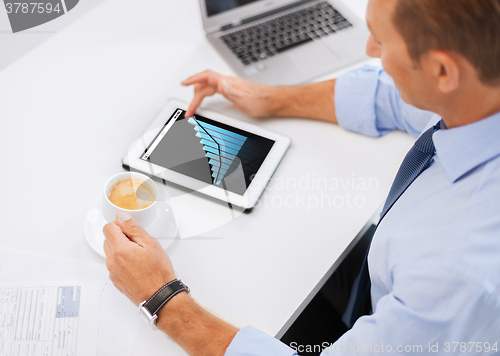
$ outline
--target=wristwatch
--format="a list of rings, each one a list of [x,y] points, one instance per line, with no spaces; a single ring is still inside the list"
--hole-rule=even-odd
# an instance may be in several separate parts
[[[143,301],[139,306],[139,312],[145,321],[153,330],[157,330],[156,324],[157,316],[158,311],[171,299],[176,295],[181,292],[186,291],[188,294],[190,290],[181,280],[175,279],[166,284],[162,287],[150,298],[146,301]]]

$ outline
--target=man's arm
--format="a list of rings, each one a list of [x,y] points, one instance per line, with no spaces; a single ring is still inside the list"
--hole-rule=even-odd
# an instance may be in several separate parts
[[[242,112],[252,117],[285,116],[301,117],[337,123],[334,100],[335,80],[331,80],[318,83],[293,86],[282,86],[272,87],[258,84],[238,78],[226,76],[208,70],[191,77],[181,84],[186,85],[194,85],[195,95],[186,114],[187,118],[192,116],[205,97],[219,93],[232,102]]]
[[[279,116],[298,117],[314,119],[335,123],[338,123],[335,113],[335,103],[334,96],[336,79],[317,83],[292,86],[281,86],[273,88],[275,101],[271,111],[270,116]]]
[[[184,85],[194,85],[194,97],[186,114],[192,116],[205,97],[219,93],[232,102],[240,112],[252,117],[291,116],[322,120],[338,124],[347,130],[373,137],[379,137],[395,130],[405,131],[416,137],[421,133],[434,114],[423,111],[404,103],[391,78],[380,67],[366,66],[360,69],[345,74],[334,80],[304,85],[271,87],[254,83],[238,78],[226,76],[210,71],[206,71],[193,76],[182,83]]]
[[[110,273],[109,277],[113,284],[136,305],[149,298],[165,284],[176,278],[170,259],[157,240],[152,237],[127,214],[119,213],[116,222],[107,224],[103,230],[105,236],[104,249],[106,256],[106,265]],[[191,355],[209,355],[218,356],[223,355],[237,333],[238,329],[213,315],[200,306],[187,293],[181,292],[174,297],[158,312],[157,327],[168,335]]]
[[[159,311],[158,318],[157,327],[170,337],[190,355],[223,355],[238,331],[238,329],[210,313],[199,305],[186,293],[180,293],[171,300]]]

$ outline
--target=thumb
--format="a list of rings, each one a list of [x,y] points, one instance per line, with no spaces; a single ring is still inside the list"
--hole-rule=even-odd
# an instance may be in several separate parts
[[[141,246],[143,246],[148,240],[152,238],[146,230],[141,226],[127,213],[123,212],[119,212],[116,217],[116,223],[121,229],[126,236],[132,241]]]

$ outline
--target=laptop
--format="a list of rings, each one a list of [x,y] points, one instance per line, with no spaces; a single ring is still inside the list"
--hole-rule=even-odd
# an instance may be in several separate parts
[[[204,28],[208,40],[240,77],[259,83],[270,85],[286,85],[302,83],[341,68],[366,59],[365,48],[369,33],[365,22],[357,16],[340,0],[199,0]]]

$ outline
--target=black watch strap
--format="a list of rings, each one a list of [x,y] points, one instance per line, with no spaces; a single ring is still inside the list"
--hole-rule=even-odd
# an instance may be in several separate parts
[[[166,284],[161,288],[149,299],[143,305],[150,313],[151,315],[155,315],[167,302],[177,294],[184,291],[189,292],[189,288],[180,280],[176,279]]]

